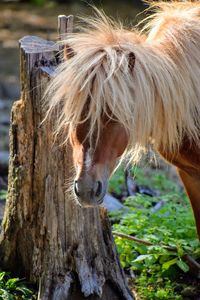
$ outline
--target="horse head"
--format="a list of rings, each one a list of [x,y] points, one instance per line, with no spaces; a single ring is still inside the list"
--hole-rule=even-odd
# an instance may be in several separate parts
[[[131,134],[140,113],[137,104],[138,115],[133,119],[133,112],[135,108],[134,93],[135,94],[133,81],[140,80],[134,77],[135,71],[135,54],[134,41],[140,43],[138,36],[134,32],[130,32],[121,28],[116,28],[108,18],[101,14],[99,19],[89,20],[88,28],[81,33],[69,36],[66,41],[65,54],[66,60],[59,66],[55,77],[48,87],[47,95],[49,109],[47,114],[58,108],[59,117],[57,126],[58,130],[67,128],[67,140],[69,140],[73,151],[73,162],[76,173],[74,181],[74,192],[79,203],[84,206],[92,206],[101,204],[107,189],[108,181],[109,177],[115,168],[117,163],[131,143],[135,145],[133,138],[137,138],[137,133]],[[148,126],[146,119],[144,123],[147,128]]]
[[[76,172],[74,183],[74,191],[78,201],[83,206],[93,206],[101,204],[106,193],[109,177],[116,165],[117,161],[126,149],[128,142],[128,137],[125,129],[120,123],[104,117],[101,121],[98,139],[96,141],[95,132],[92,140],[87,136],[89,128],[87,122],[80,124],[70,132],[70,140],[73,151],[73,160]]]
[[[73,161],[76,173],[74,181],[74,192],[79,203],[83,206],[95,206],[101,204],[106,193],[109,178],[116,166],[117,162],[124,152],[128,144],[128,134],[125,127],[120,122],[110,109],[102,109],[100,117],[91,134],[90,133],[91,125],[92,121],[88,117],[88,111],[90,108],[90,102],[92,101],[89,96],[81,112],[81,117],[76,127],[72,125],[69,134],[69,139],[73,152]],[[135,64],[135,58],[134,53],[130,52],[127,56],[129,72],[132,72]],[[93,90],[96,78],[93,76],[91,90]],[[70,51],[75,56],[75,52],[71,49]],[[119,56],[121,51],[117,50]],[[92,114],[96,114],[94,110]]]

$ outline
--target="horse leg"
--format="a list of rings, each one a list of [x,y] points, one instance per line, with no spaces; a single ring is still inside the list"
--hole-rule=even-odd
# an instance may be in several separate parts
[[[178,172],[183,183],[185,187],[187,193],[189,197],[193,210],[196,223],[197,232],[200,240],[200,174],[192,174],[192,175],[178,168]]]

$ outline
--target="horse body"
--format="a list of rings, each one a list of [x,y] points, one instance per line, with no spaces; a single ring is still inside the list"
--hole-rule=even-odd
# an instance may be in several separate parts
[[[135,31],[129,31],[117,26],[100,12],[98,19],[87,19],[87,26],[82,33],[70,35],[66,41],[73,53],[67,61],[62,64],[58,70],[58,74],[49,86],[48,91],[50,101],[48,114],[62,106],[62,111],[58,118],[57,131],[67,127],[68,131],[67,138],[71,142],[76,173],[74,188],[78,201],[83,205],[96,205],[101,203],[106,191],[108,179],[114,168],[118,159],[127,157],[136,163],[150,143],[169,162],[176,166],[192,204],[199,236],[200,236],[200,89],[199,85],[200,71],[200,2],[178,2],[174,1],[169,3],[158,3],[154,4],[157,10],[145,27],[147,34]]]

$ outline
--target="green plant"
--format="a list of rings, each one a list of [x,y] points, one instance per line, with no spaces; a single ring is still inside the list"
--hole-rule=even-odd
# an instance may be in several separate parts
[[[45,4],[46,0],[31,0],[31,2],[35,5],[39,6],[43,6]]]
[[[127,198],[124,204],[126,209],[112,213],[111,216],[116,223],[113,226],[113,230],[127,234],[149,242],[153,245],[148,246],[124,239],[120,237],[115,237],[115,241],[119,252],[122,265],[125,268],[131,268],[136,274],[136,288],[141,299],[147,300],[166,299],[182,299],[182,297],[176,290],[177,285],[176,281],[180,278],[180,274],[186,274],[189,270],[189,265],[187,264],[186,255],[190,255],[195,259],[200,258],[200,250],[195,227],[193,214],[188,200],[184,192],[181,192],[179,187],[175,184],[168,180],[163,172],[158,174],[150,174],[147,180],[139,168],[136,173],[136,181],[145,185],[149,182],[151,188],[160,190],[160,197],[152,197],[139,194],[135,196]],[[156,212],[152,208],[162,200],[163,204]]]
[[[15,278],[11,278],[9,274],[9,273],[4,272],[0,272],[0,299],[5,300],[22,300],[20,299],[31,300],[36,299],[36,298],[31,290],[25,286],[25,282],[23,279]]]
[[[0,201],[5,201],[7,196],[7,191],[3,190],[1,190],[0,193]]]
[[[158,190],[163,193],[176,192],[178,192],[179,189],[176,182],[172,182],[172,181],[168,179],[164,171],[160,170],[145,168],[134,167],[131,169],[131,173],[138,185],[142,185],[150,187],[153,189]]]
[[[123,167],[120,167],[114,174],[111,178],[109,182],[109,191],[110,193],[121,194],[121,193],[125,186],[124,177],[125,179],[124,175],[124,172]]]

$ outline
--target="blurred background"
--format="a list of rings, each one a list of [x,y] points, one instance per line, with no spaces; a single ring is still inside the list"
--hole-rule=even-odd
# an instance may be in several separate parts
[[[107,15],[111,16],[116,19],[122,20],[126,25],[135,24],[141,17],[140,13],[144,8],[144,4],[139,0],[103,0],[99,1],[65,0],[23,0],[14,0],[10,1],[6,0],[0,0],[0,190],[7,189],[7,175],[9,151],[9,125],[10,111],[13,101],[20,98],[19,65],[19,56],[18,43],[19,39],[26,35],[35,35],[50,40],[57,40],[57,15],[62,14],[68,15],[73,14],[74,16],[83,15],[92,15],[91,4],[103,9]]]

